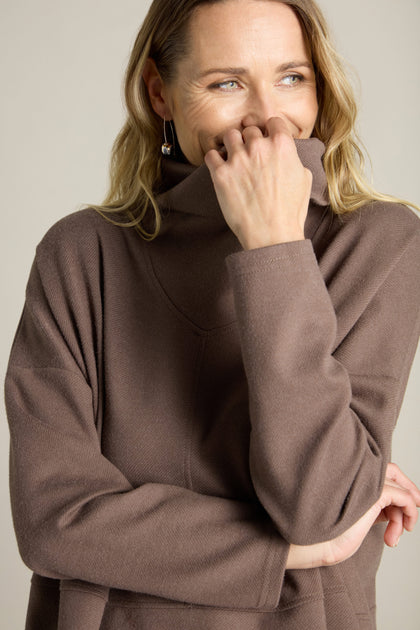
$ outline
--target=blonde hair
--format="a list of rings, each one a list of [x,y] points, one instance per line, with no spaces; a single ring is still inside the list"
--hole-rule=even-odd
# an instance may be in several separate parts
[[[151,240],[158,235],[161,224],[161,216],[156,200],[156,194],[161,183],[161,152],[163,121],[152,109],[145,83],[142,76],[146,61],[150,57],[154,60],[163,81],[169,83],[176,78],[177,63],[188,53],[188,27],[193,12],[198,6],[213,4],[225,0],[154,0],[134,43],[125,78],[125,96],[127,119],[114,144],[111,158],[109,191],[102,205],[92,206],[112,223],[135,228],[144,239]],[[325,20],[315,0],[274,0],[290,6],[299,20],[311,54],[316,76],[319,111],[313,134],[325,144],[323,162],[328,184],[329,199],[332,210],[339,215],[350,212],[374,200],[409,203],[375,191],[364,176],[364,157],[360,141],[355,131],[357,108],[353,92],[345,73],[341,58],[332,45]]]

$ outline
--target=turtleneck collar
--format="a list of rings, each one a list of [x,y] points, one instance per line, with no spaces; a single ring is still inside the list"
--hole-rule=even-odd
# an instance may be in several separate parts
[[[163,209],[211,218],[225,222],[219,206],[209,171],[205,163],[198,167],[185,163],[178,162],[172,159],[165,159],[162,161],[163,191],[157,198],[159,206]],[[312,211],[313,205],[323,207],[328,206],[327,180],[322,162],[325,146],[318,138],[295,139],[298,154],[303,165],[312,172],[313,178],[311,197],[311,206],[305,226],[305,232],[310,237],[316,227],[313,222],[317,220]]]

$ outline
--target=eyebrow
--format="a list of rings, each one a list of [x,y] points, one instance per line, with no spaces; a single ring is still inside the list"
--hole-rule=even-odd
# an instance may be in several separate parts
[[[222,68],[211,68],[199,73],[198,78],[203,78],[206,76],[213,74],[239,75],[243,75],[248,73],[247,69],[243,67],[226,67]],[[292,61],[279,65],[276,69],[277,72],[283,72],[295,68],[302,67],[306,67],[312,69],[312,63],[306,60],[300,61]]]

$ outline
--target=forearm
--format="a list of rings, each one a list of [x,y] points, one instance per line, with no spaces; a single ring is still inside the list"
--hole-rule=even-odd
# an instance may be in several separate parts
[[[418,509],[420,505],[420,489],[394,464],[388,464],[387,469],[387,476],[379,499],[368,509],[366,513],[347,530],[337,538],[313,545],[305,546],[291,545],[287,562],[287,569],[304,569],[322,566],[329,566],[343,562],[353,555],[359,548],[372,526],[383,521],[387,522],[384,538],[385,543],[391,547],[396,547],[404,530],[412,531],[418,519]]]
[[[58,579],[76,579],[105,586],[146,593],[171,599],[205,605],[237,608],[256,607],[275,607],[279,598],[289,546],[277,533],[258,505],[203,495],[179,487],[152,483],[133,488],[120,471],[101,455],[94,431],[88,430],[91,401],[88,388],[74,375],[59,374],[59,370],[42,370],[40,378],[50,399],[42,420],[33,416],[23,406],[22,386],[27,400],[30,396],[30,383],[36,384],[36,375],[30,371],[11,367],[7,382],[7,405],[11,428],[11,487],[14,521],[21,554],[28,566],[41,575]],[[61,389],[60,419],[56,417],[53,393]],[[61,420],[66,433],[60,431]]]
[[[378,302],[372,309],[375,325],[366,326],[366,316],[357,333],[351,330],[347,341],[338,349],[337,317],[310,242],[304,241],[237,254],[228,259],[234,293],[244,361],[249,386],[250,412],[252,426],[250,452],[251,475],[259,498],[281,533],[289,542],[308,545],[336,537],[350,527],[380,496],[390,449],[390,440],[398,409],[395,402],[404,386],[407,373],[404,363],[413,354],[413,339],[418,328],[418,310],[405,308],[404,324],[389,330],[389,324],[380,322],[376,311],[391,300],[391,290],[399,307],[404,304],[404,294],[411,289],[416,294],[413,275],[409,271],[410,259],[408,255],[398,271],[401,280],[384,285],[373,300]],[[364,326],[369,330],[371,347],[368,354],[365,344],[356,338],[365,336]],[[353,362],[361,370],[360,375],[350,374],[346,364]],[[380,362],[373,360],[380,353]]]

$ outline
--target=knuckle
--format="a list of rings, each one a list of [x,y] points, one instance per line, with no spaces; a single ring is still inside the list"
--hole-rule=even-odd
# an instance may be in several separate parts
[[[271,137],[273,142],[277,147],[286,149],[287,147],[287,142],[285,134],[282,131],[278,130],[273,133]]]
[[[214,186],[222,188],[226,186],[227,182],[228,174],[226,171],[226,164],[224,161],[221,163],[217,163],[212,165],[211,171],[211,175],[213,182]]]
[[[275,141],[280,142],[287,144],[289,140],[293,140],[289,135],[284,127],[284,126],[277,124],[273,126],[271,136]]]
[[[262,153],[264,150],[264,138],[252,137],[248,145],[250,154],[252,155],[256,155]]]
[[[228,176],[229,174],[224,164],[222,165],[218,165],[215,169],[214,173],[214,177],[215,183],[221,186],[227,185],[229,177]]]
[[[214,149],[212,149],[208,151],[204,157],[204,160],[208,167],[213,167],[217,159],[217,151]]]
[[[260,132],[259,128],[255,125],[249,125],[243,128],[242,132],[243,135],[249,134],[255,134],[256,132]]]
[[[397,464],[391,462],[391,463],[388,464],[386,473],[388,477],[395,481],[397,477],[400,472],[400,470]]]
[[[242,136],[241,132],[237,129],[229,129],[225,134],[224,139],[229,142],[233,142],[235,141],[242,140]]]

